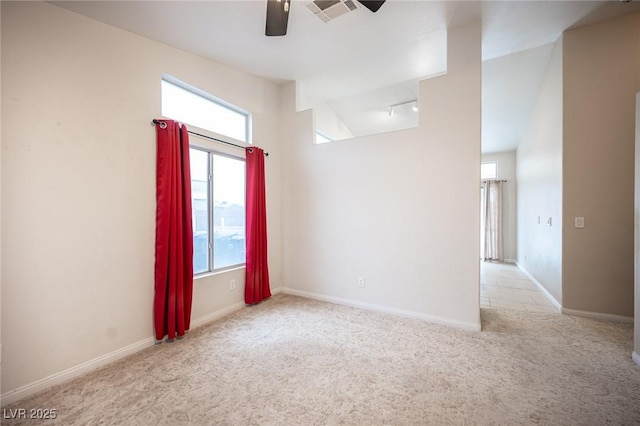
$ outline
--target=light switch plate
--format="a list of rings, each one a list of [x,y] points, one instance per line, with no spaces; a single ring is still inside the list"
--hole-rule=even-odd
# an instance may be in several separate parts
[[[574,220],[575,224],[575,228],[584,228],[584,217],[575,217]]]

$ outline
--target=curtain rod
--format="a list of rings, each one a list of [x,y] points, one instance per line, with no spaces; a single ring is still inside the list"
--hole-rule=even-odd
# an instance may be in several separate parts
[[[481,180],[481,184],[480,188],[483,189],[487,183],[491,182],[498,183],[508,183],[508,181],[503,179],[504,180],[492,179],[484,179],[486,180]]]
[[[247,149],[251,151],[252,147],[246,147],[236,144],[219,139],[206,135],[195,132],[188,130],[188,133],[197,136],[210,140],[228,145],[238,148],[247,150]],[[152,125],[160,124],[161,128],[166,128],[166,123],[156,119],[152,119]],[[269,152],[264,152],[264,156],[269,156]],[[163,123],[165,127],[162,127]]]

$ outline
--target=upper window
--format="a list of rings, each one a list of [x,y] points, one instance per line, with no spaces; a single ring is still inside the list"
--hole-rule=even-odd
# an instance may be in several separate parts
[[[316,142],[317,144],[331,142],[333,141],[330,137],[326,135],[319,131],[316,131]]]
[[[497,162],[487,162],[481,164],[481,179],[496,179],[497,177]]]
[[[249,113],[215,97],[201,90],[168,76],[164,76],[162,82],[162,115],[169,118],[223,135],[243,142],[250,143],[251,117]]]

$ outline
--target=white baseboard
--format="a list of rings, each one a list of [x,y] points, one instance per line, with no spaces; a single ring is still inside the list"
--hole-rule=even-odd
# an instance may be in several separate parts
[[[80,364],[31,383],[9,391],[0,396],[0,404],[3,406],[13,403],[50,387],[60,384],[122,358],[154,345],[155,341],[153,337],[150,337]]]
[[[530,281],[534,283],[543,294],[550,302],[553,306],[556,309],[560,312],[564,312],[562,306],[549,291],[528,272],[521,264],[516,261],[514,261],[517,267],[527,276]]]
[[[565,308],[535,279],[520,263],[516,262],[516,264],[521,271],[542,291],[545,296],[554,306],[557,309],[564,314],[577,316],[601,320],[625,323],[633,323],[634,319],[631,317],[602,313],[577,310]]]
[[[148,347],[153,346],[156,342],[154,336],[140,341],[80,364],[31,383],[9,391],[0,396],[0,404],[3,406],[13,403],[46,389],[80,376],[103,366],[140,351]],[[214,312],[191,322],[191,330],[204,325],[245,307],[245,302],[239,302]]]
[[[197,319],[197,320],[192,320],[190,330],[207,324],[218,319],[243,308],[246,306],[244,302],[237,302],[237,303],[221,309]]]
[[[517,264],[517,261],[514,259],[506,259],[505,257],[504,262],[504,263],[515,264]]]
[[[353,300],[340,298],[289,288],[280,288],[282,293],[318,300],[331,303],[344,305],[373,311],[405,317],[422,320],[426,322],[434,323],[471,331],[481,331],[481,326],[480,322],[474,323],[457,321],[437,316],[425,314],[417,312],[405,310],[367,303]]]
[[[635,363],[639,366],[640,366],[640,356],[637,352],[633,351],[632,354],[632,358]]]
[[[635,318],[631,317],[621,316],[619,315],[585,311],[564,308],[564,306],[561,310],[563,314],[565,314],[583,317],[601,320],[614,322],[625,323],[633,323]]]

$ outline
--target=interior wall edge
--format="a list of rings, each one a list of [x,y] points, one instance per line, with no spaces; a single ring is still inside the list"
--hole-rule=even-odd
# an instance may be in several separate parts
[[[620,315],[611,314],[596,312],[578,310],[566,308],[563,307],[561,311],[564,314],[606,321],[623,323],[630,324],[634,323],[634,318]]]
[[[559,312],[562,312],[562,306],[560,302],[528,271],[522,264],[516,261],[515,264],[528,278],[543,294],[552,304]]]

